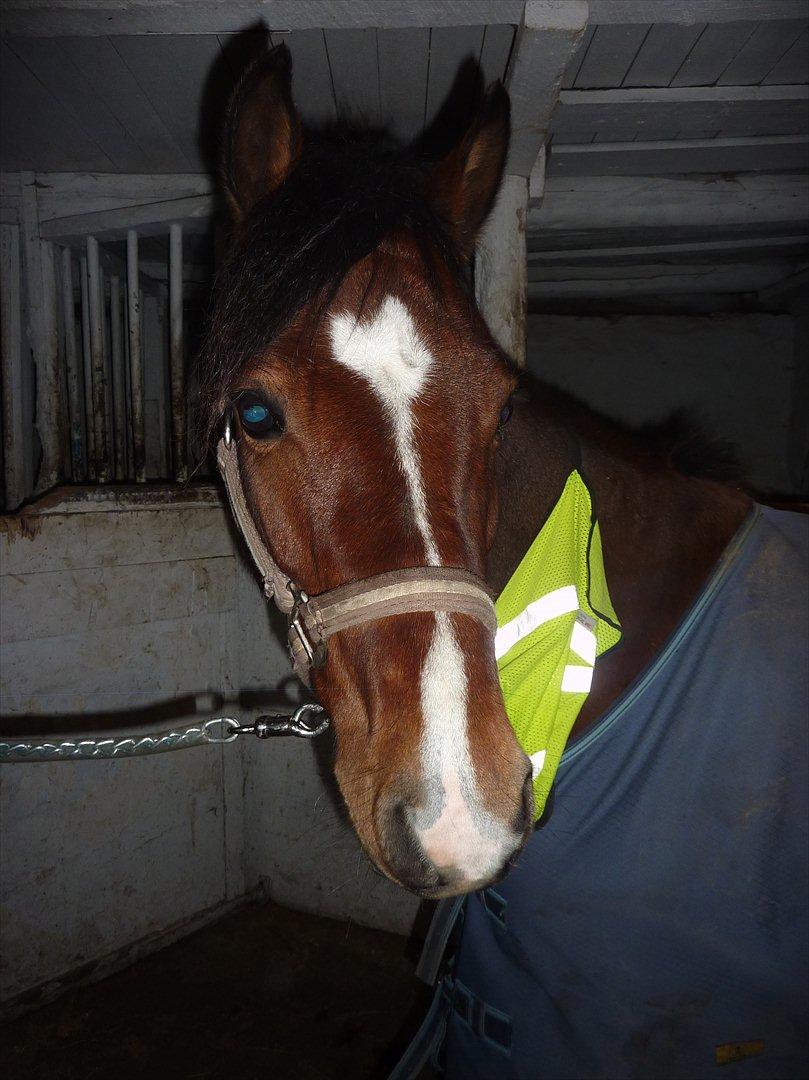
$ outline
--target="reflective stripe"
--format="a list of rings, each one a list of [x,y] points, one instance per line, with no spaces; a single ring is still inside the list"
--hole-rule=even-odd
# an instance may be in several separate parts
[[[590,689],[593,675],[593,668],[588,666],[571,665],[567,665],[564,670],[561,688],[563,692],[574,693],[588,693]]]
[[[539,626],[561,615],[577,610],[579,606],[576,587],[569,585],[553,591],[528,605],[517,617],[498,629],[495,638],[495,655],[498,660],[516,644]]]
[[[534,780],[537,777],[543,768],[546,755],[546,750],[542,749],[529,756],[532,768],[532,776]]]
[[[573,627],[570,644],[570,649],[589,665],[594,665],[596,659],[597,643],[596,634],[577,619]]]

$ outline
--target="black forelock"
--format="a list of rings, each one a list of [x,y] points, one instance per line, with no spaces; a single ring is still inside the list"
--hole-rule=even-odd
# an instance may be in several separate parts
[[[378,248],[387,235],[405,229],[419,245],[428,274],[438,258],[461,277],[460,265],[444,224],[432,210],[423,193],[424,169],[399,148],[385,142],[379,135],[336,129],[310,137],[296,167],[278,191],[252,209],[216,279],[213,311],[200,359],[201,417],[206,440],[218,421],[222,398],[247,360],[270,345],[305,306],[316,300],[324,311],[351,267]]]

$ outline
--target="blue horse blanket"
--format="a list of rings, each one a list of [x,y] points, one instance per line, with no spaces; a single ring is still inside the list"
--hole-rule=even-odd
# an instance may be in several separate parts
[[[432,1041],[440,1064],[452,1080],[582,1080],[586,1078],[743,1078],[747,1080],[806,1077],[809,1027],[807,888],[807,659],[809,655],[809,520],[759,506],[737,535],[693,608],[660,656],[592,730],[566,750],[558,770],[553,811],[502,884],[465,898],[458,949],[434,1001]]]

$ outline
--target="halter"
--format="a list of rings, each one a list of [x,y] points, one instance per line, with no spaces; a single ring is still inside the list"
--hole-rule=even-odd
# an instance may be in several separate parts
[[[224,433],[217,446],[217,462],[224,481],[232,511],[262,578],[265,596],[287,615],[289,651],[294,672],[309,686],[310,672],[326,663],[328,638],[342,630],[395,615],[418,612],[457,612],[476,618],[494,635],[497,625],[492,595],[484,582],[476,575],[464,569],[441,566],[417,566],[379,574],[310,596],[280,569],[261,538],[247,504],[240,475],[236,442],[233,436],[231,414],[229,410],[225,419]]]

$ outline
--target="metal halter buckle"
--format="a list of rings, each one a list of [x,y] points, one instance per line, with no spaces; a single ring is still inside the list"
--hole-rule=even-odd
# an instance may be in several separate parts
[[[301,615],[301,610],[309,604],[309,597],[306,592],[296,587],[292,581],[288,581],[287,586],[293,597],[293,607],[289,614],[288,627],[290,635],[294,631],[306,654],[310,668],[315,669],[320,667],[325,663],[327,655],[326,641],[313,642],[310,637],[304,621]]]

